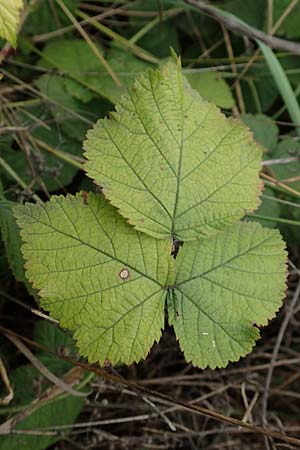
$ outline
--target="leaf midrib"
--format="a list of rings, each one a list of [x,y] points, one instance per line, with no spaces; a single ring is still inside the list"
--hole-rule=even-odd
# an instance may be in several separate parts
[[[153,197],[165,212],[170,219],[172,219],[170,214],[168,210],[161,200],[148,188],[145,182],[139,174],[129,162],[124,155],[122,151],[117,143],[114,139],[109,130],[109,125],[108,127],[104,126],[105,121],[102,122],[102,127],[110,139],[120,156],[122,158],[139,181],[144,187],[146,191],[147,192]]]
[[[204,310],[202,309],[200,305],[185,292],[184,292],[179,289],[176,289],[182,294],[182,298],[186,297],[200,312],[216,326],[220,328],[228,337],[230,339],[234,341],[242,348],[247,351],[249,350],[240,343],[235,337],[230,335],[228,331],[222,326],[220,322],[218,322],[213,318]],[[225,322],[230,324],[231,322]],[[236,324],[236,322],[232,322],[232,323]],[[216,340],[215,332],[214,336]]]

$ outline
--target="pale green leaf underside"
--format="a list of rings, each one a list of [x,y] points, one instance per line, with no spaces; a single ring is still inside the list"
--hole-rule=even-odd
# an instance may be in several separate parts
[[[85,143],[86,156],[88,160],[85,167],[89,176],[101,186],[105,195],[137,229],[157,238],[173,237],[184,240],[191,240],[210,235],[241,218],[246,211],[250,211],[258,207],[260,187],[258,173],[260,167],[261,151],[246,128],[235,120],[226,118],[215,106],[204,101],[199,94],[192,90],[182,76],[180,64],[170,62],[157,71],[150,70],[136,80],[134,85],[121,98],[116,107],[116,112],[111,114],[111,119],[99,120],[93,129],[88,134],[88,139]]]
[[[170,245],[168,241],[159,241],[135,231],[113,208],[98,195],[90,194],[86,201],[79,193],[76,197],[53,196],[46,205],[28,205],[16,207],[17,220],[22,230],[23,248],[28,278],[40,292],[42,307],[50,312],[52,316],[60,320],[61,325],[75,331],[74,336],[82,355],[87,356],[90,362],[107,360],[114,364],[120,361],[129,363],[145,357],[154,341],[159,340],[164,323],[164,306],[166,295],[165,286],[167,282],[170,260]],[[126,279],[121,279],[121,273],[130,276]]]
[[[0,37],[8,41],[15,49],[16,45],[16,40],[17,32],[20,16],[20,12],[23,7],[23,0],[0,0]]]
[[[22,250],[25,258],[28,278],[40,292],[42,307],[59,320],[62,326],[73,330],[81,354],[88,357],[90,362],[130,363],[145,357],[154,341],[159,339],[164,323],[164,305],[167,297],[169,319],[187,359],[199,366],[222,367],[230,361],[235,361],[250,351],[259,335],[253,324],[264,325],[273,316],[280,306],[284,293],[286,272],[284,244],[277,230],[264,229],[258,223],[243,223],[229,226],[211,238],[184,243],[176,260],[170,257],[170,240],[156,240],[133,229],[100,195],[90,194],[87,198],[79,194],[75,197],[53,196],[50,202],[43,205],[28,204],[16,207],[16,215],[24,243]]]
[[[279,308],[284,294],[286,275],[286,253],[284,249],[284,243],[277,230],[264,229],[259,223],[240,223],[229,227],[208,240],[204,239],[196,242],[185,243],[176,260],[175,272],[176,280],[173,295],[168,298],[169,317],[186,358],[201,367],[225,367],[229,361],[235,361],[250,352],[260,332],[252,324],[265,325]]]

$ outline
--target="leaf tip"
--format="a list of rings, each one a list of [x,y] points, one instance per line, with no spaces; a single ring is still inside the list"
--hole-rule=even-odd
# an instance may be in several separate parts
[[[170,51],[172,60],[173,60],[177,67],[181,69],[181,59],[179,55],[177,55],[177,54],[173,48],[174,47],[170,47]]]

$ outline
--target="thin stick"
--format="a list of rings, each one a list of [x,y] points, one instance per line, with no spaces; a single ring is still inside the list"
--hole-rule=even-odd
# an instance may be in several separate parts
[[[118,376],[107,373],[104,369],[99,368],[74,360],[63,355],[59,355],[59,358],[69,362],[75,366],[80,367],[108,380],[112,382],[138,390],[142,393],[152,396],[156,398],[170,402],[172,404],[180,406],[185,410],[193,413],[206,416],[218,421],[228,423],[235,426],[244,428],[253,432],[268,436],[296,445],[300,446],[300,439],[288,436],[278,431],[269,428],[257,426],[249,423],[245,423],[238,419],[230,417],[203,407],[192,405],[188,403],[174,398],[168,395],[157,392],[140,385],[134,381],[126,380]],[[46,347],[42,346],[5,328],[0,325],[0,331],[7,335],[15,336],[35,347],[42,349],[48,353],[55,354]]]
[[[299,157],[286,157],[288,158],[283,158],[266,160],[262,161],[262,166],[270,166],[280,164],[288,164],[292,162],[299,162]]]
[[[230,39],[229,34],[226,28],[222,25],[221,25],[223,33],[227,52],[230,60],[232,71],[233,72],[236,77],[237,75],[237,67],[235,62],[234,55]],[[235,89],[238,102],[239,108],[241,114],[245,114],[246,110],[245,111],[245,106],[243,98],[242,93],[241,87],[239,82],[238,81],[235,85]]]
[[[18,338],[9,334],[5,334],[6,337],[23,353],[36,369],[40,371],[44,377],[57,386],[63,391],[73,396],[78,397],[86,397],[87,394],[76,390],[64,382],[47,369],[47,367],[37,358],[33,354]]]
[[[160,59],[154,56],[147,52],[137,45],[128,40],[111,29],[91,18],[90,23],[97,29],[110,38],[114,40],[121,46],[127,49],[140,58],[144,60],[155,64],[159,64],[161,62]],[[76,13],[80,18],[86,19],[90,17],[78,9]]]
[[[272,355],[269,368],[266,379],[264,391],[262,399],[262,415],[263,423],[266,424],[267,415],[268,397],[270,389],[271,382],[274,369],[274,364],[277,358],[279,352],[280,346],[284,337],[287,327],[292,316],[294,311],[295,306],[299,299],[300,293],[300,281],[299,281],[293,297],[288,310],[281,325],[276,342]]]
[[[268,35],[270,35],[272,34],[273,18],[273,0],[268,0],[267,17],[267,27]]]
[[[251,39],[255,39],[259,40],[267,45],[272,48],[279,49],[296,54],[300,55],[300,44],[296,42],[283,39],[267,35],[267,34],[248,25],[241,21],[231,14],[217,9],[217,8],[208,5],[200,0],[183,0],[188,4],[192,6],[218,21],[232,31],[243,35]]]
[[[282,188],[286,191],[290,193],[298,198],[300,198],[300,193],[296,190],[288,186],[272,177],[262,172],[260,172],[260,176],[265,179]]]
[[[14,396],[14,392],[11,385],[6,369],[6,368],[1,357],[0,358],[0,373],[1,379],[7,391],[7,395],[6,395],[2,398],[0,398],[0,404],[5,405],[7,405],[13,400]]]
[[[123,85],[119,79],[108,63],[93,42],[88,34],[61,0],[56,0],[58,4],[65,14],[73,24],[77,30],[82,36],[86,42],[98,59],[101,64],[107,71],[117,86],[121,87]]]
[[[270,34],[271,36],[276,33],[276,32],[282,23],[296,5],[297,4],[299,0],[293,0],[288,6],[281,16],[277,21],[274,26],[271,30]],[[250,59],[245,67],[239,75],[237,79],[233,84],[233,85],[245,75],[249,70],[252,65],[258,58],[260,51],[259,47]]]
[[[11,301],[35,315],[46,320],[56,324],[59,324],[59,321],[45,314],[41,311],[35,308],[32,308],[26,304],[19,300],[5,293],[4,291],[0,290],[0,294],[4,297],[10,301]]]

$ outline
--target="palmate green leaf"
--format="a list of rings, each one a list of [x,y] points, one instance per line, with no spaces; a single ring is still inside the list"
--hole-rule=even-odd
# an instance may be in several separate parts
[[[182,76],[180,64],[178,60],[165,65],[159,70],[149,70],[138,78],[133,86],[121,98],[110,118],[98,121],[84,145],[88,161],[85,166],[88,175],[101,186],[105,195],[137,229],[157,238],[171,237],[186,241],[210,235],[241,218],[246,211],[254,210],[259,204],[258,196],[260,191],[258,172],[260,167],[261,151],[246,128],[235,120],[226,118],[215,106],[204,101],[197,92],[193,91]]]
[[[10,43],[14,48],[16,47],[17,31],[20,17],[20,13],[23,7],[23,0],[0,0],[0,37],[10,42]]]
[[[90,362],[130,363],[145,357],[154,341],[158,341],[164,324],[164,306],[167,298],[169,319],[174,328],[186,357],[200,367],[222,367],[250,351],[259,334],[253,324],[266,324],[278,309],[282,299],[286,274],[284,245],[277,230],[263,229],[259,224],[247,223],[232,225],[210,239],[204,239],[184,243],[176,260],[170,257],[170,240],[157,240],[135,230],[98,194],[79,194],[75,197],[54,197],[44,205],[27,204],[16,208],[17,221],[22,230],[23,248],[28,278],[36,288],[40,290],[41,306],[50,312],[51,316],[60,320],[61,325],[72,330],[81,354],[88,357]]]
[[[28,261],[26,265],[28,277],[36,288],[40,290],[42,307],[49,311],[52,316],[60,320],[61,325],[75,331],[74,336],[82,355],[87,356],[90,362],[99,361],[103,363],[107,360],[114,364],[120,361],[129,363],[145,357],[154,341],[159,339],[164,323],[164,307],[167,283],[171,262],[169,241],[158,241],[136,231],[99,195],[90,194],[88,199],[79,194],[75,197],[53,196],[46,205],[35,205],[29,204],[16,208],[17,220],[22,229],[21,235],[24,241],[23,254]]]
[[[175,280],[175,288],[168,300],[169,319],[174,328],[181,347],[187,360],[191,360],[193,364],[202,367],[224,367],[230,361],[237,361],[240,357],[250,352],[260,332],[253,324],[266,325],[268,319],[272,318],[281,305],[281,300],[284,294],[286,273],[286,256],[284,250],[284,244],[277,230],[264,229],[259,223],[240,223],[229,227],[210,239],[204,239],[194,242],[185,243],[176,260]]]
[[[65,327],[73,331],[81,355],[87,356],[90,362],[130,363],[145,357],[154,341],[159,339],[164,323],[164,307],[167,300],[169,318],[187,358],[200,367],[222,367],[250,351],[259,334],[256,325],[265,325],[280,307],[286,276],[284,245],[277,230],[263,229],[259,223],[231,224],[259,204],[260,183],[258,177],[261,151],[244,125],[223,116],[217,108],[204,101],[182,77],[180,63],[168,63],[158,71],[148,70],[121,99],[110,119],[101,120],[89,134],[85,147],[88,160],[86,166],[88,173],[101,187],[111,204],[101,195],[82,192],[75,197],[54,196],[45,204],[17,206],[16,216],[24,243],[22,250],[26,262],[27,277],[40,294],[42,306]],[[171,245],[175,238],[185,241],[176,260],[171,255]]]

